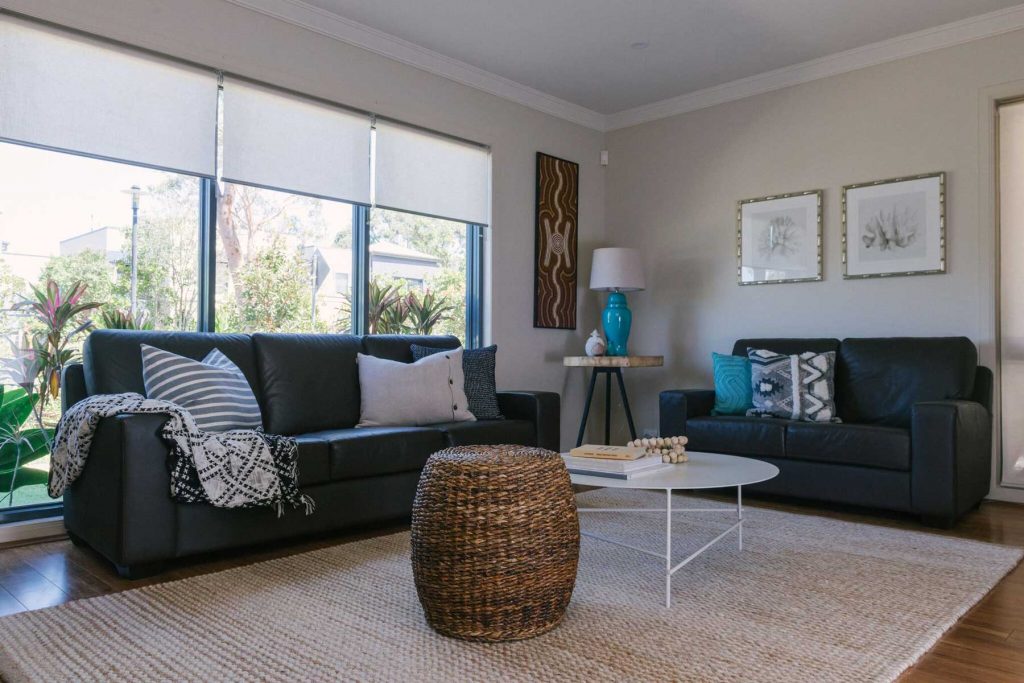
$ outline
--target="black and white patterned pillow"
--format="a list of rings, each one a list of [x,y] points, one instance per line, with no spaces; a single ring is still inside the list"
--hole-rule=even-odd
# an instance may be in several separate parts
[[[148,398],[170,401],[182,407],[192,415],[199,429],[209,432],[221,432],[240,429],[262,428],[262,416],[255,396],[241,369],[217,349],[213,349],[201,362],[147,345],[142,343],[141,347],[144,384]]]
[[[465,382],[465,388],[469,409],[477,419],[504,419],[499,407],[497,398],[495,372],[496,362],[496,344],[478,349],[465,349],[463,355],[463,367]],[[439,348],[414,344],[410,346],[414,360],[419,360],[427,356],[447,350]]]
[[[834,384],[835,352],[822,353],[808,352],[791,355],[785,355],[762,349],[747,349],[752,370],[751,377],[754,408],[747,411],[747,415],[777,417],[794,420],[818,422],[840,422],[836,414]]]

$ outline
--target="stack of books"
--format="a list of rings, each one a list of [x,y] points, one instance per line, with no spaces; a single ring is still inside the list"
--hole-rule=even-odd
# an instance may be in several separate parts
[[[571,474],[576,474],[628,480],[636,476],[667,467],[659,455],[645,455],[644,450],[639,448],[583,445],[562,456],[567,468]]]

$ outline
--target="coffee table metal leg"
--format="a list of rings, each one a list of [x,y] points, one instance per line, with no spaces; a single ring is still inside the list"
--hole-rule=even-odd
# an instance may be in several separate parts
[[[743,549],[743,520],[742,497],[742,486],[737,486],[737,508],[738,530],[738,548],[741,552]]]
[[[672,518],[671,497],[672,493],[671,489],[666,489],[666,588],[665,607],[671,608],[671,591],[672,567]]]

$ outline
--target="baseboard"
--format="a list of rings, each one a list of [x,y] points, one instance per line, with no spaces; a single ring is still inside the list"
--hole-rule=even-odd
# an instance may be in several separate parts
[[[42,519],[8,523],[0,526],[0,545],[16,544],[43,538],[49,538],[62,536],[66,534],[63,518],[59,516]]]
[[[996,501],[1024,504],[1024,489],[1018,488],[1013,488],[1001,486],[995,486],[990,492],[986,499]]]

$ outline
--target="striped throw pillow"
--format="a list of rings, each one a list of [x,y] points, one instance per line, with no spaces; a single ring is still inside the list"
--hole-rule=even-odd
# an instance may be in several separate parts
[[[261,412],[253,391],[241,370],[218,349],[213,349],[201,362],[147,345],[141,344],[144,387],[148,398],[165,400],[179,405],[192,415],[199,429],[210,432],[220,432],[238,429],[256,429],[262,426]]]

